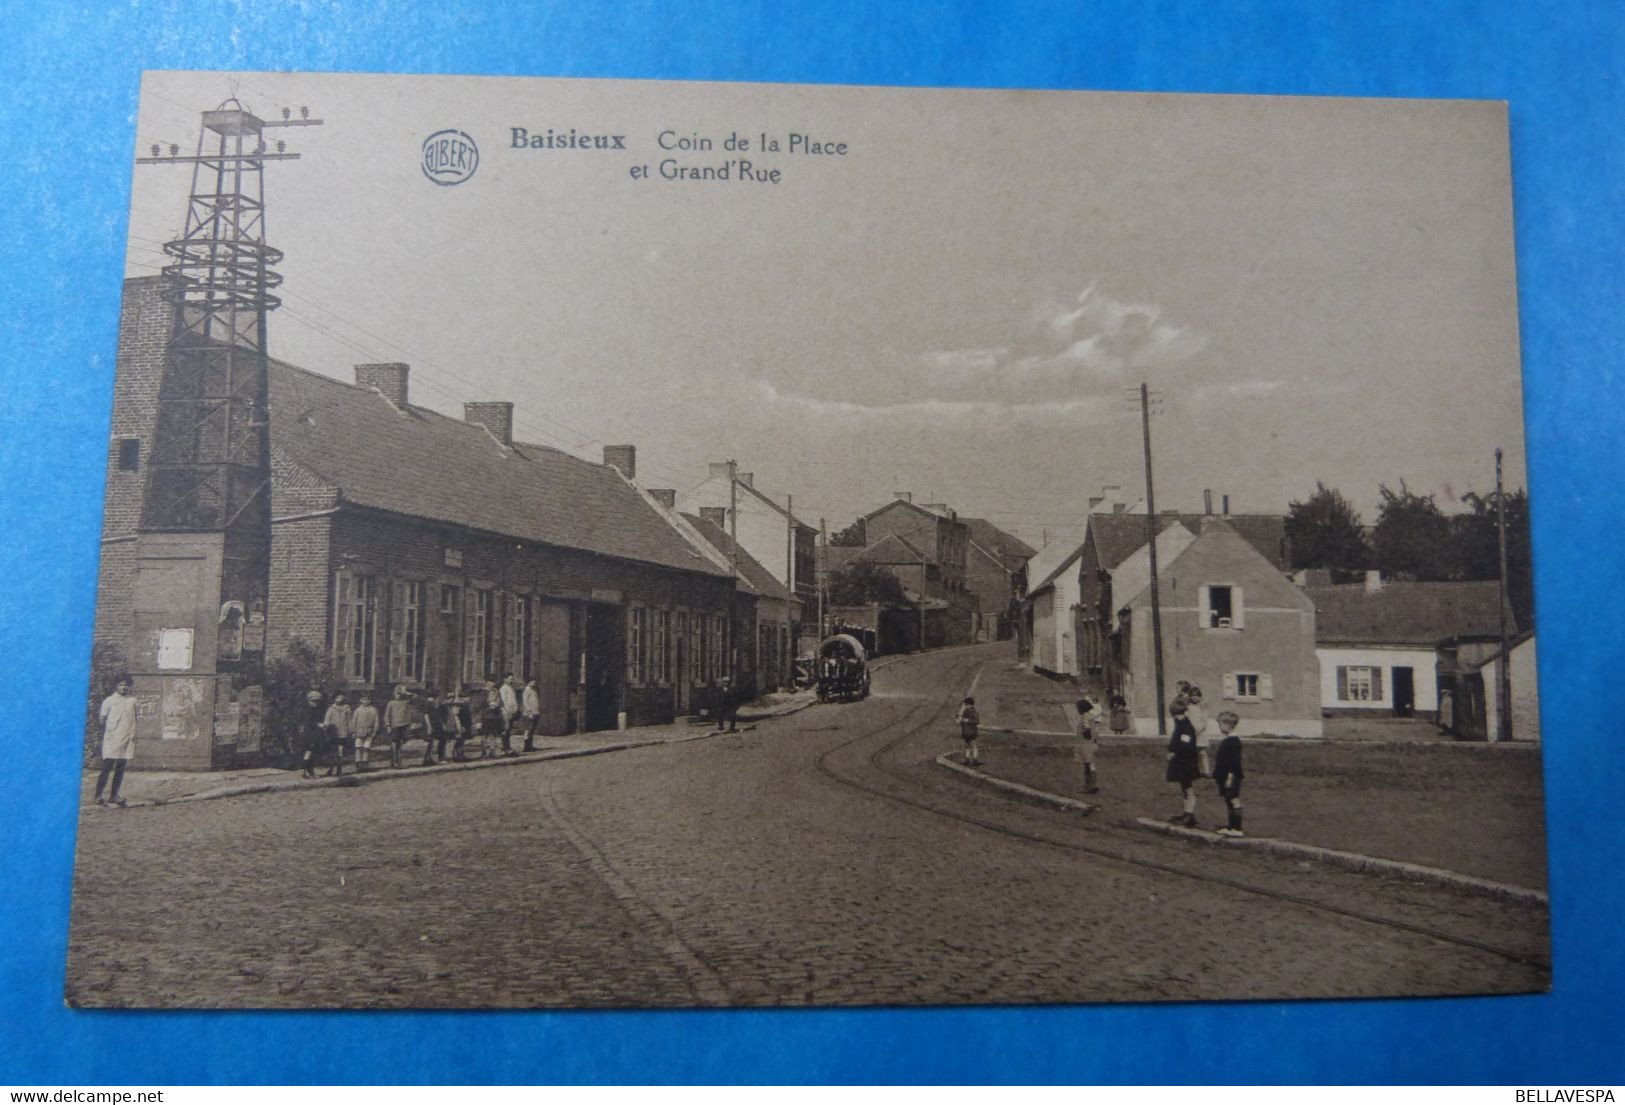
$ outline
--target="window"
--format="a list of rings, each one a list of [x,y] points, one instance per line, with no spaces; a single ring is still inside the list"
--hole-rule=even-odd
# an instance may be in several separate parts
[[[390,681],[417,683],[423,681],[425,641],[424,622],[428,586],[421,582],[397,582],[393,583],[390,624]]]
[[[533,676],[533,646],[532,601],[529,595],[510,595],[508,603],[507,631],[507,667],[516,671],[526,681]]]
[[[377,628],[376,619],[376,578],[369,575],[357,575],[342,570],[336,577],[333,654],[338,668],[344,677],[352,681],[373,683]]]
[[[1383,698],[1382,668],[1370,666],[1338,666],[1337,671],[1337,693],[1340,701],[1364,703],[1369,702],[1380,702]]]
[[[1204,584],[1199,589],[1199,618],[1201,627],[1212,629],[1242,629],[1244,624],[1244,614],[1242,588],[1227,584]]]
[[[628,609],[627,652],[627,679],[633,685],[643,685],[648,674],[648,636],[647,609],[641,606],[633,606]]]
[[[119,438],[117,442],[117,466],[120,471],[135,471],[139,470],[140,442],[139,438]]]
[[[653,611],[651,662],[652,666],[651,677],[654,681],[664,684],[671,682],[671,612],[665,609],[657,609]]]
[[[464,681],[470,683],[485,679],[488,674],[487,667],[492,661],[495,642],[495,592],[488,588],[476,588],[472,593],[472,601],[467,608],[464,656]]]
[[[711,639],[711,668],[714,678],[720,678],[731,674],[724,660],[727,652],[725,645],[726,631],[726,622],[722,616],[712,616],[710,619],[713,624]]]
[[[1225,674],[1223,678],[1223,697],[1230,700],[1245,701],[1261,701],[1273,699],[1273,683],[1271,675],[1262,673],[1237,672]]]
[[[449,584],[442,584],[439,589],[440,601],[440,613],[444,614],[453,615],[457,612],[457,607],[460,590],[458,586]]]

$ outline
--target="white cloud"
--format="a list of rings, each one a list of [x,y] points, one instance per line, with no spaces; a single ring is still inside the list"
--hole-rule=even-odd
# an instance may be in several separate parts
[[[1096,397],[1016,402],[994,399],[958,399],[926,398],[876,402],[824,398],[782,390],[764,379],[754,383],[758,396],[763,401],[777,406],[794,408],[798,414],[853,419],[916,419],[921,421],[1045,419],[1098,422],[1118,413],[1121,404]]]

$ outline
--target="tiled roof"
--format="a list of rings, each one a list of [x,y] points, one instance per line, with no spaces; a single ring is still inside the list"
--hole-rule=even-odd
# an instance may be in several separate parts
[[[1102,565],[1109,570],[1145,544],[1145,514],[1125,513],[1091,513],[1089,523]],[[1285,570],[1284,541],[1284,516],[1261,514],[1233,514],[1219,516],[1278,569]],[[1194,534],[1200,534],[1204,515],[1161,512],[1158,533],[1170,522],[1177,521]]]
[[[273,360],[269,373],[273,447],[282,455],[337,489],[343,502],[463,526],[530,541],[708,575],[729,574],[688,542],[665,516],[613,468],[538,445],[518,443],[506,449],[483,428],[420,407],[399,410],[377,393]]]
[[[751,592],[770,598],[784,599],[789,597],[788,591],[742,544],[737,547],[737,563],[741,584],[746,585]],[[713,522],[698,515],[684,513],[682,517],[687,521],[726,559],[735,544],[725,530]]]
[[[1495,581],[1451,582],[1418,582],[1388,581],[1378,591],[1367,591],[1364,583],[1309,587],[1305,589],[1316,606],[1316,639],[1320,644],[1375,644],[1433,646],[1452,636],[1494,636],[1499,632],[1498,585]],[[1515,628],[1509,614],[1509,627]]]
[[[1083,547],[1083,542],[1059,541],[1045,546],[1034,554],[1026,563],[1028,594],[1033,594],[1043,589],[1078,557]]]
[[[1012,561],[1007,566],[1012,568],[1032,557],[1036,551],[1024,542],[982,518],[960,517],[960,521],[970,529],[970,540],[994,555]]]

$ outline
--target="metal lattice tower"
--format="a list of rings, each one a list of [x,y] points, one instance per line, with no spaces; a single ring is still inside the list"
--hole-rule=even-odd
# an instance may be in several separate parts
[[[264,166],[267,161],[296,159],[300,155],[267,149],[262,132],[269,126],[232,99],[203,114],[196,155],[137,159],[142,163],[191,163],[194,171],[183,235],[163,247],[175,261],[163,269],[175,315],[162,384],[141,522],[142,531],[229,531],[242,524],[257,529],[269,520],[265,328],[267,313],[281,304],[274,291],[282,279],[273,269],[283,255],[265,242]]]
[[[298,119],[262,120],[233,98],[202,114],[196,153],[184,157],[174,145],[165,157],[157,145],[139,164],[190,164],[193,172],[183,233],[163,247],[173,261],[162,269],[172,321],[158,392],[138,533],[134,666],[138,695],[151,694],[158,712],[153,722],[138,722],[138,736],[157,737],[166,754],[193,766],[215,766],[259,751],[271,537],[271,491],[266,324],[268,313],[279,305],[277,265],[283,254],[266,243],[265,164],[300,156],[267,146],[263,132],[274,127],[320,125],[303,108]]]

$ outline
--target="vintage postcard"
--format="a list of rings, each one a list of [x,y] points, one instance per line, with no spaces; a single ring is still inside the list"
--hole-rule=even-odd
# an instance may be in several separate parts
[[[1521,993],[1550,988],[1543,797],[1506,111],[1496,103],[313,74],[157,72],[142,80],[112,414],[65,997],[79,1007],[640,1007],[1115,1002]]]

